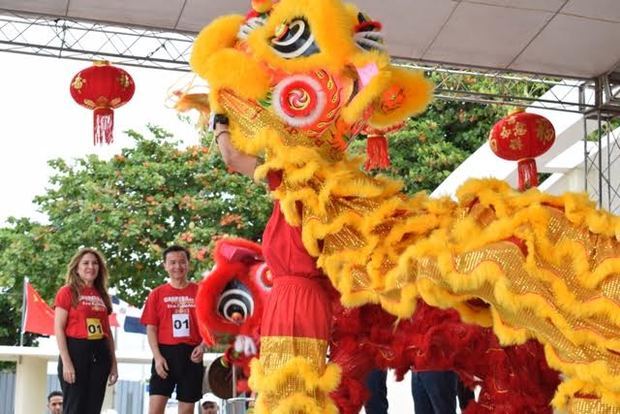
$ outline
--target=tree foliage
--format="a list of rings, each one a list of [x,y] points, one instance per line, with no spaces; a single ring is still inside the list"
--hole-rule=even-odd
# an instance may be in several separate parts
[[[35,198],[35,202],[49,218],[49,224],[37,224],[28,219],[10,219],[8,227],[0,230],[0,286],[4,288],[2,310],[19,316],[23,278],[28,275],[42,296],[50,303],[57,288],[63,284],[67,263],[78,248],[88,245],[99,249],[106,257],[110,273],[110,285],[116,288],[120,297],[140,307],[150,289],[164,280],[161,255],[166,246],[175,243],[189,247],[194,259],[194,271],[201,272],[211,267],[210,250],[218,236],[232,235],[254,240],[259,239],[269,214],[271,205],[264,187],[251,184],[249,179],[237,174],[229,174],[216,151],[210,151],[208,143],[183,149],[162,129],[151,126],[149,138],[132,131],[127,132],[136,145],[107,160],[91,155],[77,160],[72,165],[61,159],[49,161],[54,170],[47,192]],[[19,320],[1,324],[0,337],[1,343],[15,343]]]
[[[485,141],[493,124],[505,114],[505,108],[501,108],[470,103],[436,100],[422,116],[408,120],[405,128],[390,137],[390,152],[392,165],[386,173],[405,182],[405,192],[412,193],[423,190],[432,191],[455,169]]]
[[[23,281],[26,276],[36,281],[37,289],[50,294],[58,287],[56,283],[58,279],[56,272],[50,273],[50,269],[65,265],[58,262],[58,255],[41,253],[46,249],[58,251],[57,246],[48,246],[48,228],[24,218],[20,219],[10,219],[10,227],[0,229],[0,290],[0,310],[3,319],[0,325],[0,344],[17,344],[19,340],[19,325],[20,327],[23,287]],[[25,345],[31,344],[34,336],[25,335]]]

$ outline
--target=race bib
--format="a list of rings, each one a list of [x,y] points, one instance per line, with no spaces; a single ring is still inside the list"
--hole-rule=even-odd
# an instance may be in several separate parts
[[[180,314],[172,314],[173,337],[177,338],[186,337],[190,337],[190,331],[189,314],[185,313]]]
[[[102,339],[104,335],[103,328],[101,322],[99,318],[86,318],[87,339],[92,340]]]

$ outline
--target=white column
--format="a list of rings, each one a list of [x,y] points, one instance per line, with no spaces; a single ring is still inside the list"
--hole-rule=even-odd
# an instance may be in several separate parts
[[[37,414],[45,412],[46,399],[47,373],[47,359],[33,356],[20,356],[17,362],[16,373],[15,396],[15,414]]]

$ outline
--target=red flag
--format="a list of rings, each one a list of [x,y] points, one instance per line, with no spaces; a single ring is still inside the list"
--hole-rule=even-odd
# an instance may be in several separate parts
[[[44,335],[54,335],[54,310],[45,302],[28,281],[25,281],[26,291],[26,303],[24,321],[23,331],[33,333]]]
[[[120,327],[120,325],[118,321],[116,313],[111,313],[109,316],[109,323],[110,327]]]

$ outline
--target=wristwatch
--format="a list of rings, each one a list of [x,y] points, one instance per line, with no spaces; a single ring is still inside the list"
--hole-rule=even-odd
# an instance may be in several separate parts
[[[214,126],[218,124],[227,125],[229,125],[229,120],[227,116],[223,114],[219,113],[214,115],[213,122]]]

